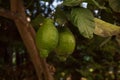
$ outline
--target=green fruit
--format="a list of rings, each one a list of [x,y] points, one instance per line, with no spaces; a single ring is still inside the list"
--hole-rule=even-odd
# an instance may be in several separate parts
[[[55,51],[60,60],[65,61],[70,54],[74,51],[75,47],[75,38],[71,31],[67,28],[66,27],[62,27],[62,29],[60,29],[59,34],[59,40],[58,45]]]
[[[54,25],[52,20],[48,18],[46,18],[43,23],[43,24],[39,29],[37,32],[36,37],[36,44],[40,52],[40,56],[44,58],[46,58],[51,51],[56,48],[56,47],[58,43],[58,38],[59,34],[58,36],[58,31],[56,27]]]

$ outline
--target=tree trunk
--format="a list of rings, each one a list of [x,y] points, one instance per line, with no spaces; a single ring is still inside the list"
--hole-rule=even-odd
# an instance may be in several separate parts
[[[21,0],[11,0],[11,10],[17,13],[21,16],[22,20],[25,20],[23,21],[27,23],[24,24],[21,22],[17,20],[15,20],[15,22],[22,38],[24,43],[25,44],[30,56],[36,70],[37,75],[39,80],[43,79],[42,78],[43,73],[44,75],[45,80],[53,80],[52,76],[50,74],[46,63],[45,60],[41,59],[40,61],[40,58],[38,54],[38,51],[35,44],[35,32],[32,26],[28,23],[26,19],[27,19],[26,15],[25,14],[25,10],[23,4]]]
[[[7,11],[5,11],[1,9],[0,10],[0,16],[6,17],[7,18],[14,19],[14,21],[18,30],[25,45],[27,49],[28,53],[28,54],[31,58],[31,60],[33,64],[36,71],[36,72],[38,79],[38,80],[53,80],[53,76],[51,75],[47,66],[46,60],[41,58],[39,55],[38,49],[37,49],[35,41],[35,31],[32,26],[27,20],[27,18],[25,12],[24,6],[22,0],[10,0],[10,3],[11,7],[10,5],[11,9],[11,13],[10,10],[8,14]],[[43,78],[44,76],[44,79]]]

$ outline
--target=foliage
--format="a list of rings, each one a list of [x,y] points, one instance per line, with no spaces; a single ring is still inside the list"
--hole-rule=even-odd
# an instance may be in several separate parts
[[[54,75],[55,79],[58,80],[62,77],[63,78],[72,77],[72,80],[78,80],[83,77],[88,79],[89,80],[119,80],[120,64],[120,39],[119,34],[120,16],[120,12],[119,8],[120,4],[120,0],[63,0],[65,1],[59,0],[24,0],[24,4],[26,8],[26,15],[30,17],[31,21],[30,23],[32,24],[36,31],[38,30],[39,26],[43,23],[43,19],[48,17],[52,19],[53,19],[54,23],[57,28],[67,26],[71,30],[74,35],[76,42],[76,46],[74,52],[69,56],[65,62],[61,62],[56,56],[56,54],[54,51],[49,54],[47,58],[47,62],[55,67],[56,71]],[[16,28],[14,27],[15,25],[13,22],[5,18],[1,17],[0,18],[0,48],[2,54],[2,58],[0,60],[1,67],[1,71],[4,66],[2,65],[5,64],[12,62],[12,61],[8,62],[4,60],[3,55],[5,53],[9,53],[10,51],[13,55],[14,51],[15,48],[16,52],[20,52],[19,49],[20,48],[21,51],[25,51],[23,54],[26,54],[26,51],[24,47],[22,41]],[[9,10],[10,8],[10,3],[4,0],[0,0],[0,7],[2,7]],[[102,30],[103,31],[103,35],[99,35],[100,30]],[[61,3],[56,7],[54,2]],[[7,48],[7,52],[3,51]],[[28,61],[24,62],[20,63],[26,63]],[[19,47],[19,48],[16,48],[16,46]],[[97,33],[93,32],[96,31]],[[96,30],[97,27],[97,32]],[[29,58],[24,58],[27,59]]]
[[[95,27],[93,18],[94,20],[94,18],[92,14],[88,9],[80,8],[73,8],[71,11],[71,21],[73,24],[74,25],[77,27],[78,27],[79,31],[84,37],[88,38],[92,38],[93,36],[94,29]]]
[[[68,6],[75,6],[79,5],[82,1],[83,0],[64,0],[63,5]]]
[[[109,0],[110,7],[115,11],[118,12],[120,12],[120,8],[119,10],[120,4],[120,0]]]
[[[94,20],[96,25],[95,29],[96,28],[94,32],[96,34],[103,37],[106,37],[114,35],[119,34],[120,30],[120,27],[109,23],[103,21],[99,19],[95,18]]]

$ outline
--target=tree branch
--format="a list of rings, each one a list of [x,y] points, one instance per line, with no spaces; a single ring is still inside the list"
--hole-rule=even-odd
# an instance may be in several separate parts
[[[24,9],[24,7],[21,1],[22,0],[11,0],[11,11],[12,11],[17,14],[19,14],[18,18],[13,20],[15,21],[15,22],[19,32],[24,43],[26,47],[30,57],[31,57],[31,61],[32,61],[36,71],[37,77],[38,75],[38,80],[42,80],[42,76],[43,72],[42,69],[43,71],[42,66],[42,62],[41,64],[40,59],[37,48],[36,47],[34,39],[35,35],[35,31],[32,29],[30,28],[34,28],[28,23],[30,22],[27,22],[26,18],[27,20],[27,18],[25,14],[23,7]]]
[[[0,16],[10,19],[14,20],[15,19],[17,18],[15,13],[12,12],[8,10],[3,9],[5,8],[0,8]]]
[[[14,20],[18,29],[19,33],[20,33],[21,37],[22,38],[25,45],[30,56],[35,68],[37,75],[39,80],[42,80],[43,74],[44,72],[44,76],[45,80],[53,80],[53,78],[50,73],[48,69],[46,61],[42,59],[40,59],[39,54],[39,53],[36,47],[35,40],[34,41],[35,37],[35,31],[32,26],[31,23],[30,25],[28,21],[27,23],[27,18],[25,14],[25,10],[23,5],[21,1],[22,0],[11,0],[11,11],[3,9],[4,8],[0,8],[0,16],[10,19]]]
[[[42,80],[42,73],[43,75],[42,66],[40,65],[42,65],[40,61],[40,60],[37,48],[36,49],[35,43],[33,39],[33,38],[28,30],[25,25],[23,25],[21,21],[17,20],[15,22],[21,36],[25,45],[30,56],[36,71],[36,73],[38,77],[39,80]],[[22,28],[21,29],[21,27],[22,27]]]
[[[35,31],[32,26],[32,25],[28,23],[30,22],[27,22],[26,18],[27,20],[27,18],[25,14],[25,10],[23,5],[22,0],[10,0],[11,2],[11,11],[13,11],[15,13],[19,14],[18,18],[13,20],[15,21],[15,22],[17,26],[19,32],[26,47],[33,63],[37,74],[39,80],[42,80],[42,76],[44,76],[41,74],[45,74],[44,75],[45,80],[53,80],[53,78],[50,73],[48,69],[47,64],[45,61],[46,60],[44,60],[39,57],[39,53],[36,47],[36,44],[34,38],[35,40]]]

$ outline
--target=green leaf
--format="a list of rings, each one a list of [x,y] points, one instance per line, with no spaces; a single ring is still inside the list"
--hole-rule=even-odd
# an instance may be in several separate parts
[[[36,16],[36,18],[31,21],[31,23],[34,27],[38,27],[42,22],[43,24],[44,17],[40,14]]]
[[[67,19],[65,12],[61,9],[59,8],[61,7],[57,7],[56,10],[55,15],[55,19],[58,24],[62,25],[66,23],[66,19]]]
[[[83,0],[64,0],[63,5],[68,6],[75,6],[79,5],[82,1]]]
[[[91,12],[92,11],[87,10],[89,9],[81,8],[73,8],[71,12],[71,22],[72,22],[74,26],[78,27],[79,31],[84,37],[88,38],[92,38],[93,36],[93,34],[95,26],[94,22],[94,18]]]
[[[120,12],[120,0],[109,0],[109,4],[112,9],[117,12]]]
[[[97,35],[101,36],[102,37],[108,37],[119,34],[120,32],[120,27],[116,25],[109,23],[97,18],[94,18],[95,24],[95,29],[94,33]]]
[[[93,0],[92,1],[98,8],[102,9],[106,9],[106,7],[100,5],[97,1]]]

